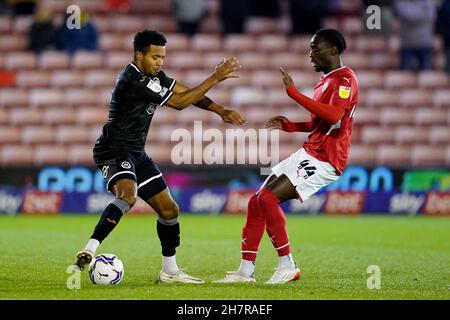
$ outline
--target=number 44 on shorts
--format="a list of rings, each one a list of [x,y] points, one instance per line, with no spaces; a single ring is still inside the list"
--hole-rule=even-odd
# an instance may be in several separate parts
[[[302,160],[298,166],[297,173],[297,177],[300,176],[300,171],[304,171],[303,178],[306,179],[310,177],[316,173],[314,172],[318,169],[314,166],[310,166],[309,164],[309,160]]]

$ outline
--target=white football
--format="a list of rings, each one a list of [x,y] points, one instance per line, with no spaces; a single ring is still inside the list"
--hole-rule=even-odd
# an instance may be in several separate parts
[[[89,266],[89,276],[91,280],[94,284],[109,285],[117,285],[122,280],[124,273],[124,267],[122,262],[116,255],[112,254],[100,254],[95,257]]]

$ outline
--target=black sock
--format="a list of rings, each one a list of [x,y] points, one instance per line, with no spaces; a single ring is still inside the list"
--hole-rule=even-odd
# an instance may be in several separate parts
[[[162,256],[171,256],[175,255],[176,251],[176,247],[178,247],[180,243],[180,228],[179,224],[176,219],[176,223],[172,224],[161,223],[160,220],[167,222],[162,219],[158,219],[157,224],[157,230],[158,236],[160,240],[162,249]],[[171,220],[167,220],[169,223],[177,218]]]
[[[118,224],[123,214],[124,213],[129,210],[129,205],[124,200],[120,199],[116,199],[107,206],[103,212],[101,217],[91,237],[92,238],[97,240],[101,243]]]

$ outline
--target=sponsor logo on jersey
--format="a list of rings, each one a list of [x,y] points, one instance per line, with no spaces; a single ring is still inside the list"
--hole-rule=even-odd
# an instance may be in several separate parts
[[[131,168],[131,164],[129,162],[125,161],[121,163],[121,167],[125,169],[129,169]]]
[[[106,166],[106,165],[102,167],[102,174],[105,179],[106,179],[106,178],[108,175],[109,166]]]
[[[162,88],[162,87],[159,83],[159,79],[158,78],[154,78],[154,79],[149,81],[147,85],[148,88],[154,92],[157,93],[161,92]],[[155,81],[155,79],[158,80],[158,81]]]
[[[322,87],[322,92],[323,92],[328,88],[329,84],[328,82],[325,82],[323,86]]]
[[[339,97],[344,98],[342,99],[346,99],[349,98],[350,94],[350,87],[342,86],[340,86],[339,89]]]

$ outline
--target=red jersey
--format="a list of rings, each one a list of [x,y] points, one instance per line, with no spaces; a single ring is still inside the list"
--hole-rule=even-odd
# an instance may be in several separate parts
[[[359,94],[358,85],[355,73],[348,66],[344,66],[322,76],[319,82],[314,89],[313,100],[330,105],[343,107],[345,110],[344,116],[334,125],[332,125],[312,114],[311,113],[312,127],[312,131],[307,140],[303,146],[306,152],[320,161],[324,161],[330,163],[336,170],[339,175],[342,173],[347,162],[350,148],[353,119]]]

